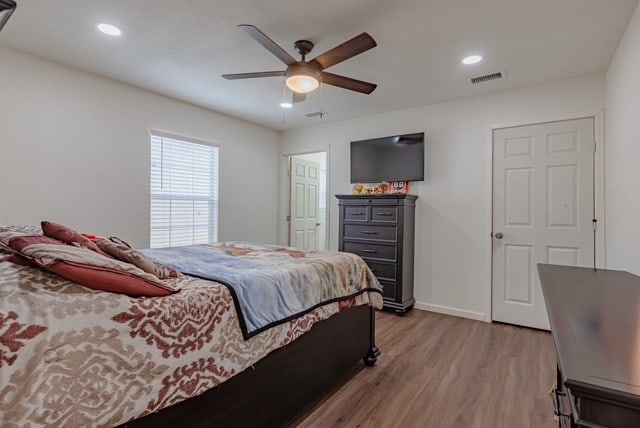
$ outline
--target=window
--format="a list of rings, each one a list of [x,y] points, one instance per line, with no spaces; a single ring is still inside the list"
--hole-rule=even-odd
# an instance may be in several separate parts
[[[151,205],[150,244],[151,248],[178,246],[216,242],[218,229],[218,163],[219,147],[212,143],[151,131]]]

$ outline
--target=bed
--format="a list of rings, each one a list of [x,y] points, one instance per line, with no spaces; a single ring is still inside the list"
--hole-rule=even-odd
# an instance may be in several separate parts
[[[379,353],[375,345],[374,308],[381,308],[382,302],[375,277],[366,269],[353,275],[361,278],[356,290],[304,309],[284,319],[250,331],[242,326],[243,310],[230,284],[184,274],[176,280],[180,292],[163,297],[136,297],[90,289],[38,268],[9,261],[11,254],[0,248],[0,426],[174,426],[178,424],[193,426],[282,426],[312,405],[354,368],[360,358],[369,366],[374,364]],[[217,246],[245,249],[242,257],[260,256],[280,265],[292,262],[301,263],[306,259],[334,266],[334,260],[346,257],[350,264],[360,265],[355,256],[342,253],[320,252],[309,253],[285,247],[265,247],[242,243],[224,243]]]

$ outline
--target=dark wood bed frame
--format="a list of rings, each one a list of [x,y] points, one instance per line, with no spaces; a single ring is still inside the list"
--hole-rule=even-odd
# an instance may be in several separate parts
[[[369,368],[374,365],[380,352],[375,345],[375,309],[368,306],[358,306],[344,311],[314,325],[311,330],[287,346],[274,351],[250,368],[203,394],[128,423],[123,427],[173,427],[178,426],[201,427],[230,427],[285,426],[315,405],[332,389],[339,385],[354,368],[361,358]]]

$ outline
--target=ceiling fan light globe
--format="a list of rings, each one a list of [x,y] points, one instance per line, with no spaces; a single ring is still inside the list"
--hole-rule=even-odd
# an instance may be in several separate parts
[[[294,75],[287,78],[285,82],[286,86],[293,91],[299,93],[308,93],[313,91],[319,87],[319,81],[315,78],[311,76],[303,75]]]
[[[298,63],[289,66],[285,72],[285,83],[288,88],[297,93],[305,94],[311,92],[319,87],[320,83],[320,72],[309,66],[305,63]]]

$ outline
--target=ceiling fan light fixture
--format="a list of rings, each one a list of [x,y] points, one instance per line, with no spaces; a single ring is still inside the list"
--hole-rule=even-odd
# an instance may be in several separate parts
[[[286,85],[293,91],[299,93],[308,93],[313,91],[319,87],[319,81],[314,78],[314,77],[302,75],[296,75],[290,77],[286,79]]]
[[[304,64],[296,64],[289,66],[285,74],[285,83],[288,88],[295,92],[305,94],[313,91],[319,87],[320,83],[320,72]]]

